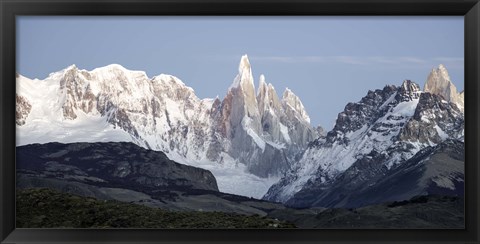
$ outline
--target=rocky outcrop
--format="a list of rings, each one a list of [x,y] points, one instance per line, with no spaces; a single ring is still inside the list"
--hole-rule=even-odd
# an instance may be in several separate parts
[[[144,192],[148,192],[152,190],[199,189],[214,191],[218,191],[217,183],[212,173],[206,170],[177,163],[169,159],[164,153],[145,149],[132,143],[120,142],[113,142],[109,143],[80,143],[64,144],[58,143],[36,144],[18,147],[16,151],[16,160],[17,172],[26,175],[39,176],[52,179],[112,187],[132,189],[138,189]]]
[[[17,147],[16,168],[16,189],[21,189],[44,188],[85,197],[92,197],[99,200],[114,200],[131,204],[135,204],[175,211],[220,212],[265,216],[272,210],[285,208],[280,204],[275,204],[251,198],[219,192],[215,178],[210,171],[177,163],[167,158],[164,153],[143,148],[132,143],[120,142],[109,142],[107,143],[76,143],[64,144],[58,143],[36,144]]]
[[[16,115],[15,113],[16,124],[20,126],[25,124],[26,122],[26,120],[30,112],[32,107],[31,105],[26,98],[17,94],[16,97]]]
[[[62,107],[63,109],[63,114],[64,118],[72,120],[77,118],[76,110],[80,110],[86,113],[90,113],[97,108],[97,101],[95,95],[93,94],[90,86],[88,80],[86,80],[91,76],[86,72],[79,71],[75,64],[66,69],[63,76],[60,81],[60,88],[61,94],[58,95],[65,100],[65,102]],[[83,76],[87,78],[87,79],[79,79],[78,76]]]
[[[414,114],[411,120],[409,120],[399,135],[399,139],[403,141],[438,144],[448,138],[460,138],[464,132],[464,118],[461,110],[456,106],[451,103],[445,103],[439,95],[428,93],[422,93]]]

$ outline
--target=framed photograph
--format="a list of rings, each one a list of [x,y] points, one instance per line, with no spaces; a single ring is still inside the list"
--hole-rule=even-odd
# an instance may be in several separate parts
[[[282,243],[427,242],[478,243],[479,237],[478,138],[480,5],[477,0],[391,1],[195,1],[26,1],[1,0],[1,66],[0,235],[1,243],[192,243],[201,242]]]

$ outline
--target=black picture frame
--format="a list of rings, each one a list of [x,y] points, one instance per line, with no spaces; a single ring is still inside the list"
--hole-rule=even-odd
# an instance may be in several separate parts
[[[479,183],[480,174],[479,159],[479,120],[480,68],[479,64],[480,52],[480,0],[298,0],[232,0],[228,1],[214,0],[73,0],[66,1],[52,0],[0,0],[1,29],[0,88],[0,139],[0,243],[188,243],[323,243],[380,242],[409,243],[413,242],[448,243],[478,243],[480,230],[478,222],[480,218],[479,205],[480,192]],[[402,16],[415,15],[452,15],[465,16],[465,126],[467,132],[465,136],[466,153],[465,186],[466,228],[462,230],[314,230],[307,229],[283,230],[246,229],[236,230],[197,230],[111,229],[15,229],[15,75],[16,71],[15,52],[15,17],[21,15],[222,15],[296,15],[398,15]]]

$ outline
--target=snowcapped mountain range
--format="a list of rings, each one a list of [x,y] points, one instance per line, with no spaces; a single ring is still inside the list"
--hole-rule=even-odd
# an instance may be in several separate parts
[[[359,102],[347,104],[336,120],[334,128],[326,134],[321,127],[313,128],[310,124],[310,119],[300,99],[288,87],[280,98],[273,86],[261,75],[256,90],[249,60],[246,55],[241,58],[237,74],[223,99],[199,99],[194,91],[175,76],[163,74],[150,78],[144,72],[128,70],[116,64],[87,71],[73,65],[50,75],[45,80],[30,79],[17,74],[16,118],[17,128],[17,146],[35,143],[60,142],[96,142],[121,141],[132,142],[142,147],[164,152],[173,161],[210,170],[214,174],[220,191],[285,203],[294,207],[354,207],[386,201],[407,199],[415,195],[442,192],[457,195],[461,192],[463,180],[464,94],[457,91],[443,65],[431,71],[423,90],[414,82],[406,80],[399,86],[388,85],[381,89],[370,91]],[[417,183],[402,187],[390,187],[406,181]]]
[[[463,93],[458,93],[449,76],[445,67],[441,64],[437,69],[433,69],[427,80],[424,91],[415,83],[409,80],[404,81],[400,87],[389,85],[380,90],[370,91],[358,103],[348,103],[343,112],[339,113],[336,124],[326,137],[317,139],[309,145],[298,162],[283,176],[281,180],[270,188],[264,199],[281,202],[294,207],[356,207],[377,202],[409,199],[409,197],[436,192],[446,192],[440,189],[449,189],[456,194],[463,194],[463,188],[455,190],[455,186],[463,184],[463,152],[459,148],[453,156],[445,156],[445,150],[437,156],[439,150],[448,147],[463,148],[464,124]],[[438,168],[439,163],[431,163],[434,158],[450,161],[444,167]],[[391,177],[388,186],[383,184],[384,188],[379,187],[389,174]],[[405,172],[415,172],[406,177]],[[391,190],[396,187],[400,189]]]
[[[263,75],[260,78],[258,90],[256,92],[249,60],[246,55],[241,58],[238,72],[224,99],[201,99],[196,96],[194,91],[175,76],[163,74],[150,78],[144,72],[128,70],[121,66],[115,64],[89,71],[80,69],[73,65],[63,70],[50,74],[45,80],[31,79],[17,74],[16,116],[17,130],[17,146],[35,143],[60,142],[96,142],[119,141],[133,142],[145,148],[166,152],[169,158],[178,162],[208,169],[215,175],[220,191],[260,198],[283,172],[290,168],[295,156],[302,152],[310,142],[317,138],[321,128],[311,128],[309,117],[299,98],[287,88],[280,100],[272,84],[267,84]]]

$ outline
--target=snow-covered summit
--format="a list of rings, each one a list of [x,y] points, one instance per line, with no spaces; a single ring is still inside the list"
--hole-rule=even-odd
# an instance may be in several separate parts
[[[177,77],[172,75],[165,74],[161,74],[157,76],[154,76],[151,80],[154,85],[155,88],[156,86],[155,92],[160,93],[163,91],[167,90],[172,91],[176,91],[177,89],[185,91],[185,93],[190,93],[194,98],[198,99],[194,93],[194,89],[188,86]],[[171,95],[173,94],[163,93],[164,96]]]

